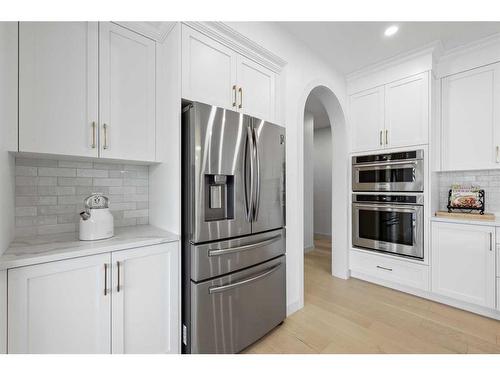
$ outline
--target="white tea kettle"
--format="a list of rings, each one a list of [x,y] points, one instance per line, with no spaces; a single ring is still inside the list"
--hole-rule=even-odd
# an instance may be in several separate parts
[[[84,200],[85,210],[80,213],[79,234],[79,239],[83,241],[104,239],[113,237],[114,233],[114,220],[109,208],[109,199],[100,193],[95,193]]]

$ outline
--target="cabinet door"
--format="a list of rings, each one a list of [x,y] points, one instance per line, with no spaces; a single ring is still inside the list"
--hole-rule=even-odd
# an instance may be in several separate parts
[[[499,168],[500,162],[497,148],[500,144],[500,119],[498,111],[500,100],[500,64],[494,64],[446,77],[442,81],[442,169],[447,170],[482,169]]]
[[[236,110],[236,89],[232,87],[236,86],[236,53],[225,46],[183,24],[182,31],[182,97],[188,99],[202,102],[208,104]]]
[[[115,24],[104,22],[99,24],[100,58],[99,56],[100,74],[99,86],[100,94],[100,122],[101,130],[100,135],[101,157],[145,161],[155,161],[155,63],[156,47],[154,41]]]
[[[432,226],[432,291],[436,293],[462,301],[490,308],[495,308],[495,285],[496,281],[495,274],[495,236],[493,227],[440,223],[434,222]]]
[[[105,286],[110,285],[110,272],[105,272],[105,264],[109,264],[110,254],[97,255],[18,268],[8,271],[8,353],[51,353],[55,354],[76,353],[110,353],[111,345],[110,335],[111,309],[111,297],[108,290],[105,294]],[[105,284],[106,275],[108,280]]]
[[[113,353],[179,353],[180,343],[180,320],[179,309],[180,305],[179,290],[179,256],[177,242],[116,252],[112,253],[113,267],[113,313],[112,317],[113,347]]]
[[[382,86],[354,94],[350,98],[350,115],[352,131],[352,151],[365,151],[378,149],[383,147],[384,113],[384,87]]]
[[[275,121],[276,105],[276,73],[247,58],[242,56],[238,56],[237,74],[238,90],[238,109],[243,112],[261,119],[273,122]]]
[[[393,147],[408,146],[428,143],[429,113],[429,74],[426,72],[421,74],[403,79],[392,83],[385,86],[385,129],[384,140],[387,147]]]
[[[98,152],[95,126],[97,126],[98,115],[98,27],[96,22],[20,22],[19,27],[19,151],[84,156],[97,156]]]

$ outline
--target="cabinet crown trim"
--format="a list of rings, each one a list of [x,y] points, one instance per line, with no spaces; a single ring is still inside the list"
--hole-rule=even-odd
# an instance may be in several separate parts
[[[116,21],[111,22],[114,23],[154,40],[159,43],[163,43],[168,35],[173,29],[177,22],[134,22]]]
[[[244,56],[246,56],[279,74],[287,64],[287,61],[286,61],[272,52],[256,43],[234,29],[222,22],[209,21],[211,22],[182,22],[186,25],[218,41]]]
[[[427,55],[432,55],[432,60],[434,64],[443,51],[442,42],[438,40],[427,44],[423,46],[397,55],[383,60],[370,65],[348,74],[346,77],[348,84],[359,79],[382,71],[386,69],[394,67],[402,63]],[[433,66],[430,66],[422,71],[431,70]]]

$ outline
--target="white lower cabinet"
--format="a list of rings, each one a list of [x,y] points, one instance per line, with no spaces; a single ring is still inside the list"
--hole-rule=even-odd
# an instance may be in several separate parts
[[[437,222],[432,222],[432,292],[464,302],[495,309],[496,289],[495,260],[495,227]]]
[[[374,282],[380,281],[390,283],[395,283],[401,285],[423,290],[429,290],[429,267],[423,264],[419,264],[399,259],[391,258],[376,254],[370,254],[362,251],[350,250],[350,268],[352,276]]]
[[[179,323],[179,292],[178,251],[176,243],[168,245],[159,245],[116,252],[112,254],[113,273],[114,277],[112,299],[112,353],[174,353],[179,352]]]
[[[180,348],[179,331],[179,259],[177,242],[83,257],[12,269],[8,271],[8,353],[91,353],[178,353]]]
[[[109,269],[105,271],[105,266],[110,260],[110,253],[18,268],[8,271],[8,353],[55,353],[59,354],[74,353],[109,353],[111,345],[110,329],[111,299],[109,292],[104,293],[105,287],[109,286],[110,276]]]
[[[497,278],[497,286],[496,284],[497,290],[497,300],[496,304],[497,310],[500,310],[500,278]]]

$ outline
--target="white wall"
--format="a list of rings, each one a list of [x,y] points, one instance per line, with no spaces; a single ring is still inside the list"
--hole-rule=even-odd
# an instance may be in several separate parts
[[[14,230],[14,158],[8,154],[8,150],[17,150],[17,33],[18,31],[17,22],[0,22],[0,208],[3,212],[0,216],[0,255],[4,252],[13,238]]]
[[[304,153],[305,157],[304,162],[304,212],[304,251],[311,250],[314,246],[314,167],[313,149],[314,119],[313,114],[306,112],[304,114]]]
[[[314,148],[313,146],[314,161],[314,233],[329,236],[331,236],[332,224],[331,220],[332,212],[332,146],[331,127],[327,127],[314,130]],[[307,167],[304,164],[304,169]]]
[[[335,192],[339,199],[336,203],[336,217],[332,218],[337,236],[333,232],[333,237],[339,242],[334,245],[332,257],[335,261],[333,265],[333,273],[341,277],[347,277],[348,263],[348,230],[346,221],[348,207],[345,198],[348,194],[347,187],[347,167],[348,163],[347,150],[348,138],[342,118],[346,108],[346,85],[344,77],[302,43],[275,23],[255,22],[227,22],[229,26],[286,60],[288,64],[285,69],[286,82],[280,104],[284,110],[284,123],[287,129],[287,218],[287,301],[289,314],[303,307],[303,163],[303,127],[305,102],[311,90],[318,86],[324,86],[330,89],[340,102],[340,106],[335,105],[334,101],[328,103],[329,110],[327,109],[330,119],[334,119],[338,128],[334,130],[334,137],[341,143],[338,148],[334,142],[335,162],[334,167],[339,175]]]
[[[157,158],[162,163],[150,166],[149,173],[149,222],[153,225],[177,234],[181,233],[181,126],[180,112],[181,100],[180,33],[181,27],[178,23],[169,34],[163,44],[157,45],[157,78],[160,83],[157,87],[157,115],[156,142]]]

